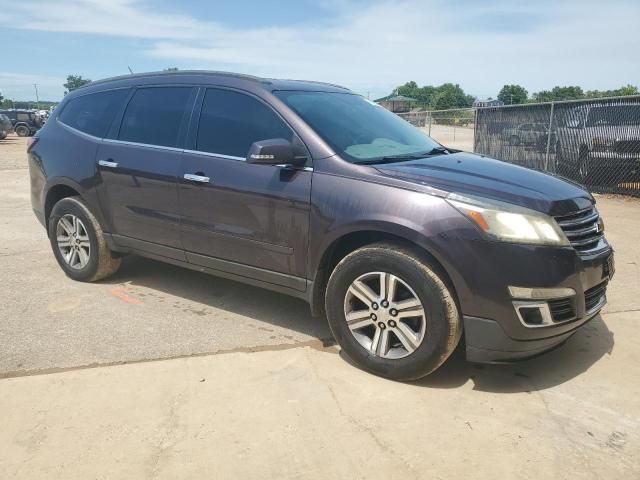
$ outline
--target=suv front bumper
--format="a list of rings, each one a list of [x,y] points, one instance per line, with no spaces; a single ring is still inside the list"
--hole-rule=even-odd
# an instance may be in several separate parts
[[[558,346],[572,336],[581,327],[597,316],[606,303],[606,287],[614,272],[613,250],[609,248],[592,256],[580,256],[571,249],[551,249],[531,248],[526,255],[539,258],[533,264],[530,257],[518,263],[517,247],[506,247],[513,255],[507,255],[511,262],[509,268],[495,268],[493,274],[486,276],[482,286],[476,286],[475,290],[486,290],[485,301],[472,303],[473,308],[463,308],[463,314],[467,359],[474,362],[491,363],[507,362],[532,357]],[[575,293],[565,298],[552,297],[546,298],[535,297],[524,301],[510,292],[509,286],[502,283],[506,278],[520,288],[514,290],[539,292],[568,291]],[[540,314],[529,318],[523,318],[526,309],[540,309]],[[531,318],[539,320],[539,324],[527,323]],[[523,273],[527,263],[529,268]],[[566,313],[570,304],[570,313]],[[524,280],[529,276],[530,282]]]
[[[573,335],[581,327],[597,316],[599,311],[577,322],[573,330],[555,335],[552,330],[547,332],[553,336],[531,340],[515,340],[507,335],[498,322],[494,320],[464,316],[464,323],[466,347],[466,357],[468,361],[480,363],[503,363],[531,358],[553,349],[561,345]]]

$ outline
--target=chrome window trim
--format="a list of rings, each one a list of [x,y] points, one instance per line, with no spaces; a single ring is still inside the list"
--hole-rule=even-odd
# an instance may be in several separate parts
[[[210,152],[186,149],[182,151],[185,153],[196,154],[213,157],[231,160],[238,161],[246,161],[246,158],[242,157],[235,156],[223,154],[214,153]]]
[[[185,151],[182,148],[166,146],[150,144],[135,142],[127,141],[116,139],[111,139],[105,138],[101,140],[105,143],[117,144],[133,146],[164,150],[177,152],[181,152]]]
[[[83,132],[75,128],[68,125],[61,120],[60,120],[59,116],[56,116],[56,122],[63,127],[68,130],[81,136],[87,137],[89,139],[98,141],[103,140],[102,138]]]

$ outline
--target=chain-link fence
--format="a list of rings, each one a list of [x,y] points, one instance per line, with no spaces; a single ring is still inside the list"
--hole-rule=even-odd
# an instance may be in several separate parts
[[[469,151],[473,151],[474,141],[474,128],[475,110],[470,108],[454,109],[434,111],[415,109],[409,112],[397,114],[414,125],[422,129],[429,135],[444,145],[454,148]]]
[[[446,146],[482,154],[504,161],[562,176],[577,182],[595,192],[628,194],[640,197],[640,96],[610,98],[470,109],[457,109],[434,111],[417,108],[399,115]]]
[[[640,196],[640,96],[509,106],[477,109],[475,116],[475,136],[472,151],[508,162],[560,175],[583,184],[593,192],[618,193]]]

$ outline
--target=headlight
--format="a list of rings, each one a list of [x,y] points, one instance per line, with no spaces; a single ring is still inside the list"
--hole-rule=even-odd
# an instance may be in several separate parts
[[[503,202],[468,196],[459,195],[454,193],[447,196],[447,201],[476,225],[487,235],[492,238],[504,242],[562,246],[569,245],[569,241],[554,219],[547,215],[522,207]]]

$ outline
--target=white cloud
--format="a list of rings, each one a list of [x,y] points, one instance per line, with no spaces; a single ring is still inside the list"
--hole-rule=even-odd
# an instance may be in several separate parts
[[[139,0],[60,0],[56,2],[37,0],[23,0],[4,8],[5,17],[23,15],[22,28],[54,32],[73,32],[145,39],[148,46],[144,52],[152,58],[175,63],[215,69],[223,68],[266,76],[316,79],[341,83],[360,91],[372,90],[376,93],[385,93],[395,85],[414,78],[420,84],[459,83],[470,92],[480,95],[494,95],[504,83],[520,83],[533,91],[561,84],[578,84],[586,88],[611,88],[640,80],[640,64],[635,61],[635,52],[640,51],[640,37],[637,33],[640,3],[620,0],[605,3],[588,0],[549,1],[530,3],[501,0],[487,2],[430,0],[385,1],[367,4],[327,0],[322,3],[334,13],[333,21],[326,25],[267,26],[260,28],[233,28],[214,22],[201,20],[195,15],[156,12],[150,4]]]
[[[0,92],[5,97],[17,100],[26,99],[36,99],[34,83],[38,85],[39,98],[42,100],[49,100],[61,97],[62,87],[65,79],[53,76],[47,76],[9,72],[0,72]]]

